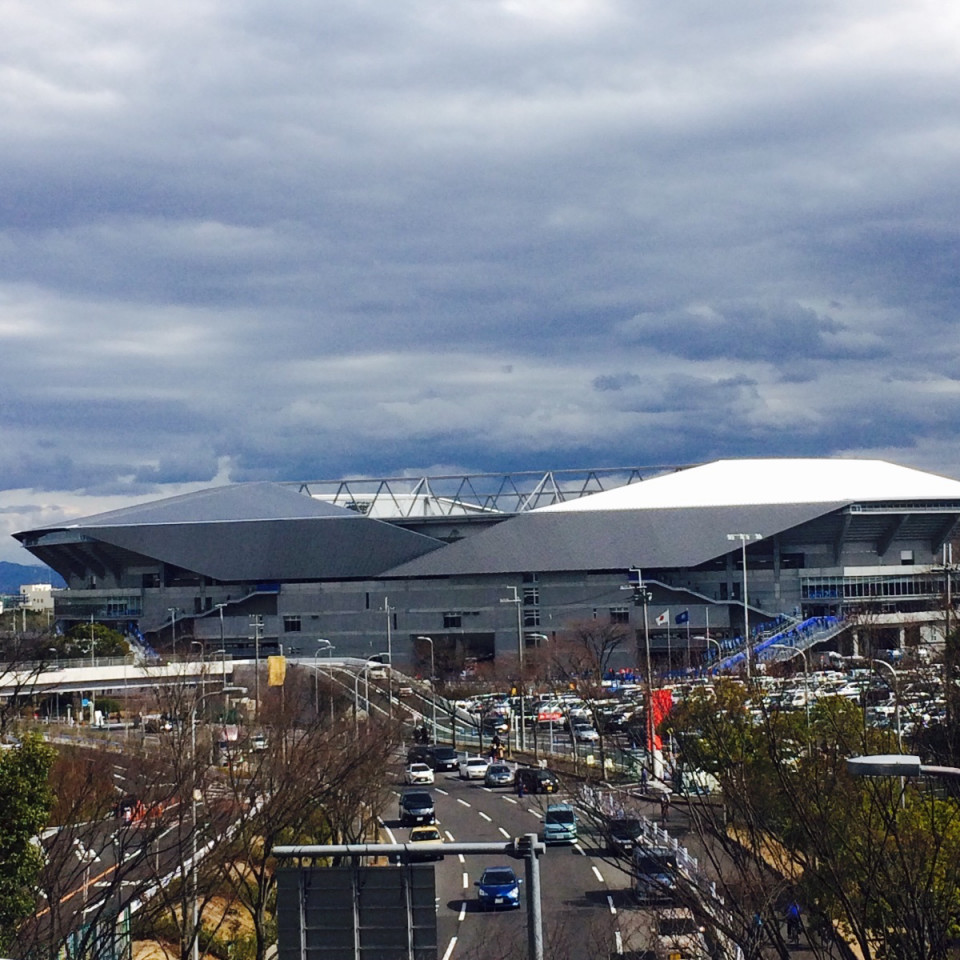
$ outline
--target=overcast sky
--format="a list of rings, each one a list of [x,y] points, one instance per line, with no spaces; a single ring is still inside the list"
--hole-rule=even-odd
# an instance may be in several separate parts
[[[166,0],[161,5],[102,0],[0,0],[0,397],[0,559],[33,562],[7,533],[216,483],[254,479],[309,480],[356,475],[690,463],[731,456],[878,456],[960,478],[960,290],[960,6],[941,0],[811,0],[805,3],[608,0]]]

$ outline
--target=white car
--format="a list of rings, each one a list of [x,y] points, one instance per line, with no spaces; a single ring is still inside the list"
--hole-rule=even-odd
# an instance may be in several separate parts
[[[405,770],[405,782],[408,784],[433,784],[435,780],[434,770],[427,763],[415,762],[408,765]]]
[[[471,757],[467,756],[460,759],[459,764],[459,775],[461,779],[484,779],[490,762],[486,758],[480,757]]]

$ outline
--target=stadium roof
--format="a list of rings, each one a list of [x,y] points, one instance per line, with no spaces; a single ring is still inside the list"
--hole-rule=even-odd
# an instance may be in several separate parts
[[[762,459],[720,460],[588,496],[577,500],[538,508],[534,513],[622,510],[815,503],[945,500],[960,501],[960,482],[933,474],[879,460],[810,459]]]

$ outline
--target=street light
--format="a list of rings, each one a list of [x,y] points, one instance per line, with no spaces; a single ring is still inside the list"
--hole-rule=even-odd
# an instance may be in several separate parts
[[[228,605],[225,603],[219,603],[215,605],[219,615],[220,637],[220,648],[225,649],[224,636],[224,608]]]
[[[806,718],[806,723],[809,737],[810,716],[809,699],[808,668],[807,654],[805,650],[797,648],[784,644],[770,644],[767,649],[782,649],[790,652],[791,656],[783,659],[789,660],[798,655],[802,656],[804,680],[804,702]]]
[[[314,667],[315,687],[315,712],[319,717],[319,681],[318,683],[319,668],[318,659],[324,648],[321,648],[315,651],[314,657],[315,663]],[[332,656],[332,652],[335,647],[327,640],[318,637],[317,643],[325,643],[330,652],[329,656]],[[333,701],[331,692],[331,719],[333,719],[333,709],[332,705]]]
[[[365,698],[368,715],[370,708],[369,694],[368,671],[374,667],[379,666],[383,666],[382,662],[378,660],[369,660],[355,673],[354,698],[354,715],[355,739],[359,733],[358,717],[359,707],[359,680],[362,675],[365,679]]]
[[[748,541],[762,540],[762,534],[738,533],[727,533],[727,539],[733,541],[737,540],[741,541],[742,559],[743,589],[743,612],[746,667],[746,674],[748,681],[751,677],[751,651],[749,629],[748,598],[747,587],[747,570],[746,547]]]
[[[847,657],[836,653],[830,653],[830,660],[868,662],[874,665],[881,666],[890,671],[893,678],[895,703],[895,718],[897,733],[898,750],[903,751],[899,683],[899,675],[892,665],[883,660],[872,658],[866,658],[854,656]]]
[[[432,714],[432,739],[435,744],[437,741],[436,694],[435,681],[434,642],[432,638],[425,636],[418,636],[417,640],[429,643],[431,654],[431,692]]]
[[[199,960],[199,927],[197,864],[198,849],[197,844],[197,788],[194,782],[192,786],[191,811],[192,827],[191,831],[192,843],[191,873],[192,913],[192,950],[193,960]],[[202,701],[213,695],[227,695],[231,693],[246,693],[246,688],[237,686],[229,687],[225,686],[220,689],[200,694],[194,701],[191,712],[191,764],[195,781],[196,777],[196,732],[197,708]]]
[[[500,598],[499,602],[514,604],[516,609],[518,656],[518,666],[520,691],[521,715],[521,720],[519,732],[518,745],[521,750],[525,748],[525,726],[524,709],[525,695],[524,672],[524,642],[522,616],[522,599],[516,586],[509,586],[514,596],[506,598]]]
[[[168,611],[171,617],[171,630],[172,652],[172,656],[176,656],[176,615],[179,609],[175,607],[169,607]]]

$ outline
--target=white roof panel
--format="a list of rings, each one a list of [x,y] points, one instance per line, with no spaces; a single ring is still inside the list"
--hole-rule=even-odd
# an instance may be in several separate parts
[[[625,510],[813,503],[944,500],[960,500],[960,481],[879,460],[843,459],[784,459],[721,460],[591,495],[574,501],[538,508],[537,513],[597,510]]]

